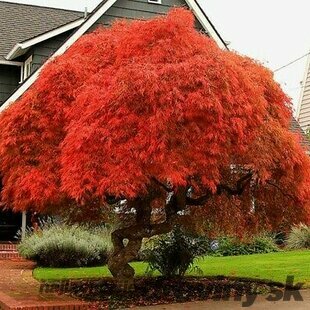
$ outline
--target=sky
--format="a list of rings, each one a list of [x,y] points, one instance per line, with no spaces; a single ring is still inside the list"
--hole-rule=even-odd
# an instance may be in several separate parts
[[[257,59],[272,70],[275,70],[304,55],[310,51],[310,37],[308,33],[310,28],[307,22],[310,12],[310,0],[202,0],[198,0],[201,4],[208,16],[225,40],[230,42],[230,49],[251,57]],[[298,103],[301,89],[301,82],[303,78],[306,65],[307,57],[275,73],[275,78],[281,85],[284,90],[292,99],[295,109]],[[90,12],[101,0],[11,0],[8,2],[14,2],[56,7],[79,10],[83,10],[86,6]]]

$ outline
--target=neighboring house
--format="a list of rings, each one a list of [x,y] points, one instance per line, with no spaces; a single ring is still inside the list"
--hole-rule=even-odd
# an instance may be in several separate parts
[[[6,108],[20,97],[36,80],[44,63],[62,54],[84,34],[92,31],[101,25],[108,26],[116,19],[125,18],[130,20],[151,18],[156,16],[165,14],[174,7],[186,7],[192,10],[196,18],[196,28],[214,39],[221,48],[227,48],[226,44],[196,0],[103,0],[92,13],[88,14],[80,12],[0,1],[0,112]],[[0,212],[0,240],[12,240],[13,236],[21,226],[25,229],[26,221],[26,214],[13,217],[9,212]]]
[[[309,139],[301,127],[301,126],[298,121],[294,118],[292,118],[291,125],[290,127],[292,132],[298,133],[301,137],[300,143],[305,149],[308,155],[309,154],[310,156],[310,141]]]
[[[305,132],[310,129],[310,56],[309,54],[302,85],[301,93],[297,112],[297,120],[299,121],[300,125],[304,132]]]

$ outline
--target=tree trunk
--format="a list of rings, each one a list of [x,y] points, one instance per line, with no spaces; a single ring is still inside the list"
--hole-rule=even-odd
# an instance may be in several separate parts
[[[162,234],[167,233],[171,231],[173,227],[173,222],[165,222],[165,223],[150,225],[146,227],[139,225],[135,225],[127,228],[115,230],[112,234],[112,241],[114,248],[113,253],[108,262],[108,266],[110,271],[115,279],[117,287],[122,290],[133,290],[134,288],[133,283],[135,272],[133,268],[128,264],[138,256],[139,251],[141,247],[143,238],[149,238],[153,236]],[[128,239],[128,242],[126,246],[124,244],[124,239]]]
[[[128,203],[128,207],[135,207],[136,211],[136,225],[116,230],[112,234],[112,241],[114,248],[113,253],[108,262],[108,266],[111,273],[115,279],[118,288],[124,290],[133,290],[134,288],[133,282],[135,273],[134,269],[129,264],[132,260],[136,259],[141,248],[143,238],[149,238],[153,236],[168,233],[172,230],[175,222],[177,212],[185,207],[185,202],[180,197],[185,197],[185,192],[183,189],[181,193],[174,193],[173,198],[166,204],[165,209],[166,218],[165,222],[157,224],[151,224],[151,211],[152,213],[151,203],[154,198],[158,197],[158,192],[154,191],[145,199],[138,198]],[[129,241],[125,247],[124,243],[125,238]]]
[[[108,265],[109,269],[116,281],[116,284],[119,289],[128,291],[134,289],[133,282],[135,272],[133,268],[128,263],[136,258],[141,247],[142,242],[142,238],[131,238],[128,234],[128,237],[125,236],[127,229],[120,229],[112,232],[112,241],[114,248],[113,254],[109,260]],[[128,239],[128,242],[126,246],[124,246],[124,239]]]

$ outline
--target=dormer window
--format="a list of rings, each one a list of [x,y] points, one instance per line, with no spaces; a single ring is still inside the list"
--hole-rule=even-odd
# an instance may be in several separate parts
[[[32,60],[32,56],[31,56],[24,62],[23,73],[23,80],[26,80],[31,74]]]
[[[148,3],[157,4],[162,4],[162,0],[148,0]]]

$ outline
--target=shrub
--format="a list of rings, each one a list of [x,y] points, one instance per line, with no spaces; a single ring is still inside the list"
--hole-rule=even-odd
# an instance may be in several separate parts
[[[189,267],[192,266],[195,258],[206,253],[209,243],[204,237],[198,237],[185,233],[181,228],[177,227],[170,233],[156,238],[152,238],[151,242],[148,246],[144,246],[144,250],[142,252],[142,256],[149,264],[149,268],[150,272],[157,270],[164,276],[168,277],[177,276],[183,276]]]
[[[249,241],[245,242],[241,242],[241,241],[233,237],[222,237],[216,240],[216,247],[214,241],[210,243],[210,247],[208,251],[208,255],[215,256],[235,256],[240,255],[261,254],[265,253],[276,252],[280,250],[277,246],[273,237],[266,235],[256,236],[252,237]]]
[[[274,238],[270,236],[266,235],[261,235],[259,236],[254,236],[249,244],[246,244],[249,254],[261,254],[266,253],[277,252],[280,250],[279,249]]]
[[[41,266],[50,267],[72,267],[91,266],[102,265],[106,263],[111,247],[110,234],[110,230],[102,227],[94,228],[83,226],[74,225],[70,226],[63,224],[54,224],[49,222],[37,231],[32,231],[28,229],[26,236],[22,241],[18,247],[18,251],[22,257],[35,261]]]
[[[292,228],[291,232],[289,234],[287,241],[287,247],[290,249],[310,249],[310,226],[307,226],[302,224],[300,225]]]

